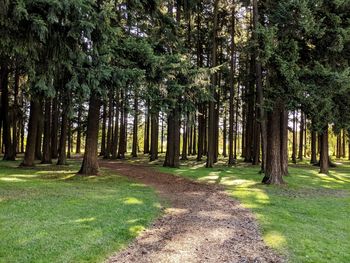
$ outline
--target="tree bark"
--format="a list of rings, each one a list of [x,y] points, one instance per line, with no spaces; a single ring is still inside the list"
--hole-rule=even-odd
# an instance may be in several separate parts
[[[9,76],[9,72],[8,65],[7,66],[6,64],[1,66],[0,78],[1,92],[1,98],[2,110],[1,115],[2,113],[3,133],[3,144],[5,148],[5,150],[3,160],[15,160],[15,153],[13,152],[13,148],[11,134],[10,118],[9,99],[9,90],[8,86],[9,84],[8,80]]]
[[[98,136],[99,124],[98,126],[100,111],[101,103],[100,99],[96,93],[92,92],[90,99],[89,106],[88,118],[87,123],[87,128],[85,148],[84,158],[79,174],[86,175],[94,175],[98,174],[99,164],[98,166],[97,154]]]
[[[304,114],[301,110],[300,130],[299,142],[299,146],[298,159],[302,161],[303,159],[304,140],[304,129],[305,129],[304,125],[305,123],[304,118]]]
[[[71,120],[68,120],[67,137],[67,144],[68,142],[67,149],[67,159],[70,159],[71,158],[72,146],[72,124]]]
[[[50,164],[52,163],[51,150],[51,99],[47,98],[45,101],[45,105],[44,122],[44,128],[43,147],[42,163],[45,164]]]
[[[288,117],[289,115],[287,110],[286,110],[284,106],[281,111],[281,168],[282,174],[283,176],[287,176],[289,174],[288,169],[288,124],[289,120]]]
[[[283,126],[281,122],[281,115],[283,114],[283,110],[284,106],[279,99],[275,104],[273,110],[267,114],[268,118],[267,129],[267,150],[266,167],[265,176],[262,182],[266,184],[274,184],[278,185],[284,183],[283,178],[282,164],[281,157],[282,140],[281,135],[281,126]]]
[[[119,101],[119,90],[117,90],[115,102],[115,112],[114,137],[112,143],[112,159],[116,159],[117,157],[117,152],[119,141],[119,116],[120,112]]]
[[[316,131],[312,130],[311,131],[311,158],[310,163],[313,164],[317,164],[317,149],[316,145],[317,137]]]
[[[224,111],[223,129],[223,157],[227,157],[227,121],[226,108]]]
[[[57,96],[53,99],[52,108],[52,119],[51,128],[52,126],[51,135],[51,155],[53,159],[56,159],[58,156],[58,135],[59,115],[59,111],[58,96],[56,95]]]
[[[77,128],[77,132],[76,147],[76,154],[80,154],[81,152],[81,137],[82,129],[81,125],[82,111],[81,107],[79,107],[78,112]]]
[[[101,141],[101,145],[100,156],[104,156],[106,151],[106,135],[107,117],[107,107],[106,102],[104,102],[102,108],[103,106],[102,121],[102,130]]]
[[[158,144],[159,126],[158,128],[159,122],[159,112],[156,111],[152,109],[151,116],[151,142],[150,147],[151,145],[150,152],[150,161],[153,161],[158,159]]]
[[[265,114],[264,105],[263,89],[262,72],[262,66],[259,57],[258,50],[255,50],[255,64],[256,86],[256,110],[260,127],[261,139],[261,146],[262,158],[261,169],[264,173],[266,166],[265,168],[266,160],[266,153],[267,131]],[[253,21],[254,27],[254,37],[258,42],[258,36],[256,30],[257,30],[260,17],[258,5],[258,0],[253,0],[253,15],[254,23]],[[287,118],[288,120],[288,115]],[[288,144],[288,139],[287,142]]]
[[[135,91],[134,98],[134,112],[133,129],[133,133],[132,150],[132,154],[131,152],[132,157],[136,158],[138,155],[138,110],[139,112],[138,105],[138,95]]]
[[[208,168],[212,168],[215,161],[215,146],[216,148],[215,135],[216,121],[215,114],[215,101],[210,100],[209,105],[209,109],[208,132],[208,147],[206,167]],[[219,0],[214,1],[213,35],[212,40],[213,40],[212,47],[212,67],[217,67],[217,41],[218,19],[218,6]],[[214,97],[216,92],[217,78],[217,73],[213,73],[211,81],[210,94]]]
[[[292,161],[295,165],[296,163],[296,158],[297,144],[296,139],[297,141],[296,136],[296,115],[294,110],[293,119],[293,140],[292,144],[293,142],[292,151]]]
[[[18,141],[19,135],[19,128],[18,130],[19,119],[21,119],[19,107],[18,101],[19,85],[20,77],[18,69],[16,68],[15,72],[14,85],[14,99],[13,110],[12,121],[13,125],[12,130],[13,130],[12,143],[12,151],[11,151],[13,155],[12,158],[14,160],[16,159],[16,155],[19,150],[19,139]]]
[[[180,163],[179,164],[180,150],[180,110],[178,106],[177,106],[169,113],[168,118],[167,140],[167,149],[165,159],[163,166],[168,167],[178,168]]]
[[[342,142],[342,158],[345,158],[346,156],[346,133],[344,129],[342,133],[343,134],[342,139],[343,139]]]
[[[31,102],[30,109],[30,114],[28,126],[28,131],[26,149],[24,159],[22,163],[21,162],[21,166],[30,167],[35,165],[35,148],[37,133],[38,125],[40,110],[40,103],[38,99],[31,98]]]
[[[328,135],[328,124],[320,135],[321,138],[320,143],[320,173],[327,174],[329,173],[329,162],[330,164],[329,158],[329,154]]]
[[[114,93],[112,89],[110,89],[109,97],[108,114],[107,136],[106,146],[104,155],[104,159],[107,159],[111,157],[112,135],[113,137],[113,95]]]
[[[44,126],[43,109],[42,104],[42,100],[40,103],[40,110],[38,118],[39,118],[38,123],[36,142],[35,157],[36,159],[41,161],[42,159],[42,142]]]
[[[235,138],[234,139],[235,131],[235,106],[234,102],[235,96],[234,86],[236,66],[235,52],[235,13],[236,13],[235,9],[235,5],[232,6],[231,23],[230,34],[231,34],[230,57],[230,86],[229,109],[229,147],[228,151],[229,155],[228,165],[234,165],[236,162],[236,157],[234,153],[235,149],[234,150]]]
[[[184,120],[183,131],[183,140],[182,149],[181,160],[188,160],[187,154],[188,140],[188,113]]]
[[[61,124],[61,130],[59,142],[59,149],[57,165],[66,165],[67,163],[67,159],[66,161],[67,156],[66,149],[67,140],[68,130],[68,110],[66,106],[64,106],[62,111]]]
[[[150,128],[150,116],[149,112],[150,110],[149,101],[147,101],[147,105],[145,113],[145,126],[144,143],[144,154],[148,154],[149,152],[149,146]]]

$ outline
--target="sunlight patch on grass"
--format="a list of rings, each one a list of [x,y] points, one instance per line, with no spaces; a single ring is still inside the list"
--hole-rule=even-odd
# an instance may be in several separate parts
[[[271,231],[269,232],[264,234],[264,239],[268,245],[275,248],[280,250],[284,248],[286,245],[286,238],[279,232],[275,231]]]
[[[138,225],[134,226],[129,227],[129,231],[133,234],[131,235],[135,235],[135,236],[139,234],[141,232],[145,230],[144,226]]]
[[[124,199],[123,202],[125,204],[143,204],[143,201],[138,199],[134,197],[128,197]]]
[[[10,182],[26,182],[27,180],[14,177],[1,177],[0,179],[1,181]]]
[[[95,221],[97,219],[95,217],[91,217],[89,218],[82,218],[74,220],[73,222],[78,223],[82,223]]]

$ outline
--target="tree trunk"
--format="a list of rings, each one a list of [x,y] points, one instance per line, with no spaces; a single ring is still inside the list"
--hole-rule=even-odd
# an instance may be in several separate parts
[[[235,108],[234,99],[235,99],[234,84],[236,67],[235,50],[235,13],[236,13],[235,9],[235,5],[232,6],[231,21],[231,25],[230,32],[231,36],[230,57],[230,86],[229,109],[229,148],[228,153],[229,151],[229,156],[228,165],[234,165],[236,162],[235,153],[234,155],[235,146],[234,148],[235,122],[235,115],[234,110],[235,112],[234,106]]]
[[[296,163],[296,158],[297,144],[296,139],[297,141],[296,136],[296,115],[294,110],[293,119],[293,140],[292,144],[293,142],[292,151],[292,161],[295,165]]]
[[[79,107],[78,112],[77,128],[77,132],[76,147],[76,154],[80,154],[81,152],[81,137],[82,129],[81,125],[82,111],[81,107]]]
[[[288,124],[289,120],[288,117],[289,115],[287,110],[283,106],[281,113],[281,166],[282,174],[283,176],[287,176],[289,174],[288,169]]]
[[[52,108],[52,120],[51,128],[52,126],[51,135],[51,155],[53,159],[56,159],[58,156],[58,129],[59,117],[59,113],[58,96],[56,95],[57,96],[53,99]]]
[[[43,113],[42,102],[40,102],[40,108],[38,124],[36,142],[35,156],[36,160],[42,160],[42,142],[44,126],[44,118]]]
[[[200,104],[199,107],[198,126],[198,132],[197,157],[197,161],[201,161],[202,159],[204,147],[204,139],[206,126],[205,122],[204,113],[204,108],[205,108],[204,104]]]
[[[88,175],[94,175],[98,174],[99,164],[98,166],[97,153],[98,137],[99,125],[97,125],[99,121],[100,110],[101,102],[96,93],[92,92],[90,99],[89,106],[88,118],[87,123],[87,128],[85,148],[84,158],[79,174]]]
[[[138,105],[138,95],[135,91],[134,98],[134,114],[133,129],[133,133],[132,150],[132,154],[131,152],[132,157],[136,158],[138,155],[138,110],[139,112]]]
[[[13,152],[13,147],[11,135],[10,117],[9,100],[9,91],[8,86],[9,70],[7,65],[3,65],[1,68],[0,77],[1,93],[1,100],[2,108],[1,110],[3,126],[3,144],[5,148],[5,150],[3,160],[15,160],[15,152]]]
[[[40,105],[39,100],[32,98],[31,101],[30,110],[30,114],[28,126],[28,133],[27,138],[26,149],[24,159],[20,166],[23,166],[30,167],[35,165],[34,160],[35,162],[35,148],[37,133],[38,125],[40,110]]]
[[[346,134],[345,130],[343,130],[343,133],[342,140],[343,138],[342,143],[342,158],[345,158],[346,156]]]
[[[108,112],[108,117],[107,136],[106,147],[105,149],[104,158],[107,159],[111,157],[112,135],[113,137],[113,95],[114,93],[112,89],[110,89],[109,99]]]
[[[125,159],[126,147],[127,147],[126,143],[127,137],[126,131],[127,127],[126,128],[127,120],[126,96],[123,90],[121,92],[121,111],[120,130],[119,145],[118,150],[118,154],[117,158],[120,159]]]
[[[188,113],[184,120],[183,131],[183,140],[182,151],[181,160],[188,160],[187,155],[188,139]]]
[[[317,149],[316,145],[317,137],[316,131],[312,130],[311,131],[311,158],[310,163],[313,164],[317,164]]]
[[[57,165],[66,165],[67,163],[67,159],[66,161],[67,156],[66,153],[66,149],[68,130],[68,108],[64,106],[62,111],[61,126],[61,130],[59,142],[59,149]]]
[[[115,116],[114,133],[114,137],[112,141],[112,159],[116,159],[117,157],[117,152],[119,141],[119,114],[120,110],[119,103],[119,91],[118,89],[116,93],[115,106]]]
[[[171,111],[168,116],[167,142],[167,149],[165,159],[163,166],[168,167],[178,168],[179,166],[180,148],[180,110],[178,106],[176,106],[176,108]]]
[[[209,109],[208,132],[208,147],[206,167],[208,168],[212,168],[215,161],[215,149],[216,145],[215,138],[216,121],[215,114],[215,101],[210,100],[209,105]],[[217,67],[217,41],[218,19],[218,6],[219,0],[214,1],[213,35],[212,40],[213,40],[212,47],[212,67]],[[211,80],[210,94],[215,97],[216,92],[217,78],[217,74],[213,73]]]
[[[265,115],[264,104],[262,76],[262,67],[261,63],[259,59],[259,55],[258,50],[255,50],[255,64],[256,86],[256,110],[260,127],[261,139],[261,146],[262,158],[261,169],[264,173],[266,166],[265,168],[266,160],[266,151],[267,131]],[[253,0],[253,15],[254,23],[253,21],[254,27],[254,38],[259,42],[258,36],[256,32],[260,18],[259,10],[258,5],[258,0]],[[288,139],[287,141],[287,147],[288,145]],[[287,118],[288,120],[288,115]],[[287,157],[288,160],[288,155]],[[287,153],[288,154],[288,150]]]
[[[149,152],[149,146],[150,128],[150,116],[149,112],[150,110],[149,101],[147,101],[147,106],[145,114],[145,126],[144,143],[144,154],[148,154]]]
[[[223,129],[223,157],[227,157],[227,122],[226,109],[224,112]]]
[[[101,145],[100,156],[104,156],[106,151],[106,135],[107,117],[107,107],[106,102],[104,102],[102,108],[103,106],[102,125],[102,130],[101,141]]]
[[[283,105],[281,101],[277,101],[274,106],[273,110],[266,115],[268,115],[267,132],[267,152],[265,177],[264,177],[262,182],[266,184],[274,184],[278,185],[284,183],[283,178],[282,164],[281,157],[281,148],[282,144],[281,133],[281,126],[283,126],[281,123],[281,116],[283,113]]]
[[[51,150],[51,99],[47,98],[45,101],[45,105],[44,122],[44,131],[43,144],[43,148],[42,163],[45,164],[50,164],[52,163]]]
[[[304,118],[304,114],[301,110],[300,130],[299,142],[299,146],[298,159],[302,161],[303,159],[304,140],[304,129],[305,129],[304,125],[305,123]]]
[[[152,110],[151,115],[151,142],[150,147],[151,145],[150,152],[150,161],[153,161],[158,159],[158,144],[159,126],[158,128],[159,122],[159,113],[156,111]]]
[[[261,137],[260,134],[261,134],[260,130],[260,126],[257,120],[255,119],[253,124],[253,128],[254,132],[253,133],[253,142],[252,161],[252,165],[258,165],[260,161],[261,139],[260,141]]]
[[[329,162],[330,164],[329,158],[329,154],[328,135],[328,124],[327,126],[324,130],[320,135],[321,138],[320,143],[320,173],[327,174],[329,173]]]
[[[16,155],[19,150],[19,139],[18,141],[19,135],[19,131],[18,127],[20,116],[20,112],[18,102],[19,85],[20,77],[18,70],[18,69],[15,70],[14,87],[14,99],[13,110],[12,121],[13,125],[12,130],[13,130],[12,143],[12,151],[11,151],[13,155],[12,158],[14,160],[16,159]]]
[[[192,146],[192,154],[195,155],[198,153],[196,151],[197,147],[197,127],[196,123],[197,121],[196,112],[194,115],[193,131]]]
[[[68,122],[67,135],[67,139],[68,143],[67,148],[67,158],[69,159],[71,158],[72,146],[72,123],[70,119]]]
[[[164,114],[162,111],[161,120],[161,153],[164,153]]]

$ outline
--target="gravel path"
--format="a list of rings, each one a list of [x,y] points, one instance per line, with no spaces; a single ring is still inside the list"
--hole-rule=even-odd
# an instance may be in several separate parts
[[[175,263],[210,262],[214,263],[225,262],[235,262],[239,263],[254,262],[286,262],[267,247],[261,239],[257,224],[251,212],[243,207],[236,201],[226,195],[221,187],[213,185],[202,184],[168,174],[158,172],[145,165],[133,165],[120,162],[101,162],[101,166],[114,170],[120,174],[137,180],[156,189],[160,196],[170,203],[170,207],[165,210],[165,214],[157,220],[130,245],[122,251],[110,257],[107,262],[141,263],[145,262],[160,263]]]

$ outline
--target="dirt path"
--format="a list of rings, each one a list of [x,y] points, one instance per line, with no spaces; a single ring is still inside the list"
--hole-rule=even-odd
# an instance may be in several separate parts
[[[241,207],[238,202],[227,196],[219,186],[201,184],[182,178],[158,172],[147,166],[134,165],[118,162],[101,162],[101,166],[115,170],[120,174],[137,180],[156,189],[160,196],[170,202],[170,207],[165,211],[165,215],[154,222],[151,227],[140,235],[129,247],[117,254],[110,257],[107,262],[124,262],[140,263],[144,262],[163,263],[222,262],[235,262],[239,263],[254,262],[285,262],[266,247],[262,240],[256,223],[250,211]]]

